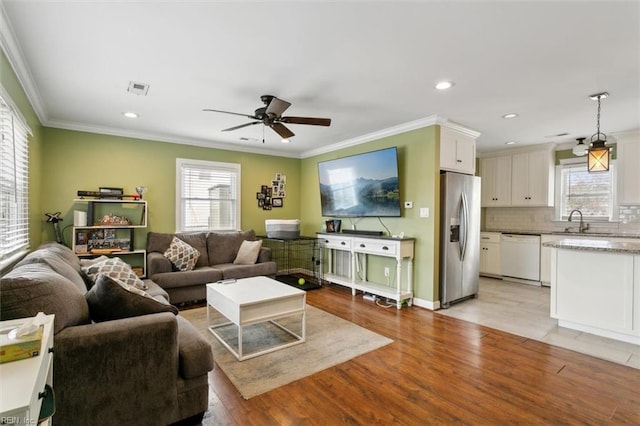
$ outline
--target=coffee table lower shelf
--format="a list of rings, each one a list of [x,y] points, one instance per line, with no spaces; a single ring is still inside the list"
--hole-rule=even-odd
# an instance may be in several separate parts
[[[243,325],[237,326],[238,330],[237,336],[238,340],[238,351],[226,341],[223,336],[218,333],[216,329],[235,324],[231,321],[214,325],[208,327],[209,330],[220,343],[232,353],[239,361],[243,361],[249,359],[302,343],[304,343],[306,339],[306,329],[305,312],[304,310],[300,312],[302,313],[301,323],[302,333],[298,334],[296,333],[274,320],[265,321],[274,325],[295,338],[297,340],[278,345],[272,346],[262,350],[248,354],[244,354],[243,349]]]

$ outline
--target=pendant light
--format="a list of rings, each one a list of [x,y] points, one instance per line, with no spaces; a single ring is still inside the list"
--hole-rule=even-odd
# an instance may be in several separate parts
[[[588,170],[590,173],[595,172],[605,172],[609,170],[610,151],[608,147],[605,146],[606,140],[606,135],[600,132],[600,100],[609,97],[607,92],[591,95],[590,98],[598,101],[597,120],[597,131],[591,138],[591,144],[588,150]],[[600,136],[604,137],[601,140]],[[594,142],[594,136],[596,139]]]
[[[574,156],[583,156],[587,154],[587,146],[582,142],[587,138],[581,137],[583,138],[577,138],[578,144],[573,147],[572,151]]]

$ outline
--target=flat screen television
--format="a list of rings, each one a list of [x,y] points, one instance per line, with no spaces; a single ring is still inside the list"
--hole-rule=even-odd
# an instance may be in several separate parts
[[[397,147],[393,147],[317,163],[318,165],[322,216],[329,217],[401,217],[397,152]]]

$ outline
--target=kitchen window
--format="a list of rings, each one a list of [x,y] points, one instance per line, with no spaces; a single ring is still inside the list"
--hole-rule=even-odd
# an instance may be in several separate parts
[[[176,226],[177,232],[216,231],[228,231],[240,229],[240,164],[205,161],[177,158],[176,163],[177,189],[176,193],[177,199]]]
[[[560,165],[556,167],[556,219],[561,220],[567,220],[571,211],[577,209],[581,211],[585,220],[606,221],[617,220],[616,189],[616,172],[615,161],[611,162],[609,172],[588,173],[586,160],[563,160]]]

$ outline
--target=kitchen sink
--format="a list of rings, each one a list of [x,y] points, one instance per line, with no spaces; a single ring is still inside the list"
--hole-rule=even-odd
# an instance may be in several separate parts
[[[596,237],[600,236],[603,237],[615,235],[617,234],[612,233],[590,232],[566,231],[555,231],[557,232],[553,232],[550,234],[557,235],[566,235],[575,236]]]

